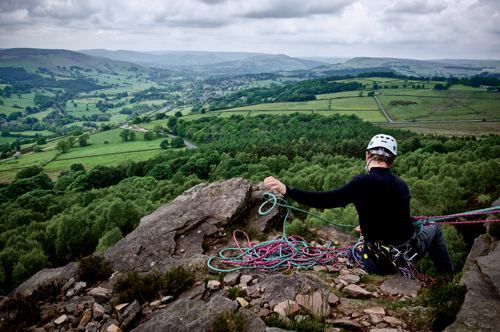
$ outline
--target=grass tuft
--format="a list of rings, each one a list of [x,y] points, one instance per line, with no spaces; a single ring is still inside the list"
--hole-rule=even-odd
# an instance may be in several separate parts
[[[217,315],[212,323],[210,331],[213,332],[240,332],[244,331],[245,327],[246,327],[247,323],[246,317],[242,314],[238,312],[234,313],[229,311],[224,312],[224,313]]]

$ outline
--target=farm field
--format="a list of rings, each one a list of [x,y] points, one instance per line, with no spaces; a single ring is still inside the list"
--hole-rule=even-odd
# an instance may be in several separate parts
[[[500,121],[496,122],[471,122],[437,123],[414,123],[400,124],[394,123],[377,125],[381,128],[391,128],[405,130],[409,130],[421,134],[426,134],[441,135],[450,137],[455,136],[472,136],[479,137],[490,134],[500,134]]]
[[[487,120],[500,119],[500,94],[496,93],[485,93],[481,91],[472,90],[438,91],[434,90],[430,91],[419,90],[415,91],[402,91],[399,93],[392,92],[388,93],[384,92],[377,97],[393,121],[452,121],[475,120]],[[408,102],[412,104],[404,105],[401,104],[391,105],[391,102]]]
[[[91,168],[97,165],[109,166],[116,165],[129,160],[137,161],[150,159],[162,151],[159,146],[164,139],[172,140],[166,137],[159,137],[149,141],[143,139],[143,133],[136,132],[136,137],[134,141],[123,142],[120,136],[121,129],[115,129],[90,135],[89,141],[91,145],[83,147],[79,147],[77,142],[68,152],[62,154],[54,148],[38,153],[27,154],[18,159],[7,159],[0,162],[0,182],[9,182],[13,180],[16,172],[22,168],[39,165],[45,165],[43,170],[52,176],[56,177],[59,172],[68,168],[75,163],[80,163],[87,168]],[[56,143],[53,141],[42,147],[54,147]]]

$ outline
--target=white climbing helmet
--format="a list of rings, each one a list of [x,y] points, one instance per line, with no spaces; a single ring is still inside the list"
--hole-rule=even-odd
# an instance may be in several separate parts
[[[378,134],[372,138],[367,148],[367,150],[372,150],[376,148],[380,148],[381,147],[386,149],[392,153],[395,157],[397,154],[397,142],[392,136],[383,134]],[[370,151],[370,152],[383,155],[383,150],[379,151],[382,153],[376,153],[378,152],[376,149],[374,152]]]

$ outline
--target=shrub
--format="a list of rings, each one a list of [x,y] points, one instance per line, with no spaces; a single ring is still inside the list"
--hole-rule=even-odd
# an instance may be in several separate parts
[[[194,282],[194,273],[187,271],[181,266],[180,266],[170,270],[166,273],[165,278],[167,288],[166,290],[168,294],[176,297],[184,291],[191,287]]]
[[[455,320],[456,315],[460,309],[464,300],[467,289],[465,285],[459,285],[457,281],[455,281],[451,275],[441,275],[427,288],[423,289],[421,296],[420,296],[417,304],[428,306],[429,317],[424,323],[427,328],[438,331],[442,331]]]
[[[161,294],[168,294],[176,297],[184,291],[191,287],[194,281],[194,274],[185,270],[182,266],[169,270],[164,276],[155,271],[141,277],[137,271],[133,271],[124,276],[120,277],[115,285],[114,289],[118,294],[118,302],[121,303],[131,302],[137,300],[142,303],[151,301],[156,298]]]
[[[164,281],[160,274],[155,271],[144,276],[140,276],[137,271],[133,271],[121,277],[115,285],[114,289],[118,294],[118,303],[130,303],[136,300],[143,303],[152,301],[161,291],[165,286]]]
[[[230,287],[229,289],[228,287],[228,298],[232,300],[234,300],[238,297],[243,297],[243,298],[247,295],[246,290],[239,288],[234,287]]]
[[[106,261],[103,257],[97,256],[92,255],[84,258],[79,261],[79,275],[81,279],[89,283],[95,283],[101,280],[107,280],[111,276],[113,272],[108,261]]]
[[[36,166],[33,166],[23,169],[16,173],[15,179],[21,179],[30,178],[36,175],[40,174],[41,170],[42,172],[42,167]]]
[[[217,315],[212,323],[210,332],[239,332],[244,331],[247,324],[247,321],[244,315],[239,312],[235,313],[228,311],[224,312],[224,313]]]

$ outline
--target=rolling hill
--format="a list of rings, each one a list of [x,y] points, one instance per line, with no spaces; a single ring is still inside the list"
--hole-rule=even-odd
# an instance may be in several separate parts
[[[123,61],[119,61],[101,57],[97,57],[72,51],[59,49],[45,49],[23,48],[15,48],[11,49],[0,50],[0,67],[21,67],[29,71],[35,71],[40,67],[44,67],[50,69],[60,67],[78,67],[84,70],[89,68],[101,73],[113,73],[117,68],[124,69],[138,68],[137,64]]]

